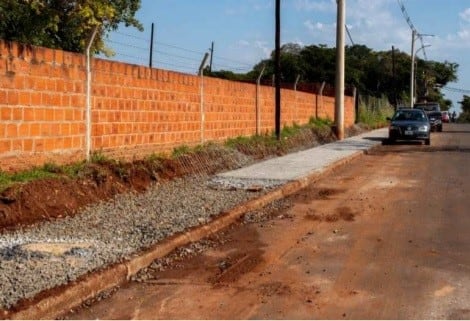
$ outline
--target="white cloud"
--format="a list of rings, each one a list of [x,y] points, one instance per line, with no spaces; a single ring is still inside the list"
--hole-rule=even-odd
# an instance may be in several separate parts
[[[272,50],[272,48],[268,47],[268,42],[266,41],[262,41],[258,40],[256,41],[255,42],[255,48],[259,49],[263,52],[264,58],[269,58]]]
[[[253,2],[252,6],[254,10],[258,11],[262,10],[271,9],[273,6],[273,1],[269,0],[252,0]]]
[[[468,8],[466,9],[460,13],[459,14],[460,17],[463,21],[468,22],[470,23],[470,8]]]
[[[328,12],[335,11],[336,9],[336,1],[334,0],[324,0],[320,1],[308,0],[296,0],[295,4],[295,8],[300,11],[313,11]]]
[[[458,35],[461,40],[465,40],[466,41],[470,40],[470,29],[463,29],[458,32]]]
[[[321,22],[314,22],[310,20],[308,20],[304,22],[304,26],[311,32],[314,33],[318,31],[326,31],[326,32],[330,31],[334,28],[336,24],[325,24]]]

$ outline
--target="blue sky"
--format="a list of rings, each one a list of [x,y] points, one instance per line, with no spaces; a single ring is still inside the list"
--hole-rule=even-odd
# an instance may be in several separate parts
[[[144,24],[145,32],[140,32],[133,28],[121,28],[111,34],[107,44],[117,53],[113,59],[139,64],[148,65],[150,30],[151,22],[155,23],[153,67],[195,74],[203,56],[214,42],[213,70],[232,70],[236,72],[250,71],[254,64],[267,57],[274,48],[274,0],[142,0],[142,5],[136,17]],[[346,0],[346,22],[354,43],[365,45],[375,50],[390,50],[392,46],[407,53],[411,52],[411,31],[399,5],[400,1],[404,5],[414,27],[422,34],[433,34],[434,37],[424,37],[425,51],[428,59],[443,62],[448,61],[460,64],[458,75],[459,81],[448,85],[449,87],[470,90],[470,0]],[[281,43],[293,42],[301,45],[324,44],[335,47],[336,9],[336,0],[281,0]],[[464,94],[445,90],[445,95],[454,102],[454,108],[459,109],[458,102]],[[423,50],[417,54],[423,59]],[[347,45],[351,43],[347,37]]]

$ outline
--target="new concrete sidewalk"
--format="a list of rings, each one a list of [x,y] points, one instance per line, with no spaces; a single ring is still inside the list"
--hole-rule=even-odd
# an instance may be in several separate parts
[[[0,314],[0,319],[53,319],[57,317],[102,292],[125,283],[129,278],[140,270],[150,265],[153,261],[170,253],[176,248],[197,241],[217,232],[231,225],[246,213],[260,208],[274,201],[292,194],[307,186],[328,172],[363,154],[367,150],[381,144],[382,140],[387,137],[387,129],[379,129],[340,141],[320,146],[303,151],[263,161],[247,167],[217,175],[217,178],[232,180],[268,182],[266,185],[278,186],[260,197],[249,201],[221,214],[211,222],[172,237],[155,245],[151,248],[134,256],[126,261],[115,264],[101,271],[90,274],[68,285],[52,291],[33,300],[30,305],[21,307],[14,311],[4,311],[3,315]]]
[[[294,153],[260,162],[253,165],[217,175],[219,177],[238,179],[263,180],[276,180],[281,182],[285,182],[297,180],[315,173],[319,173],[336,162],[362,152],[380,144],[388,135],[387,129],[379,129],[343,140]]]

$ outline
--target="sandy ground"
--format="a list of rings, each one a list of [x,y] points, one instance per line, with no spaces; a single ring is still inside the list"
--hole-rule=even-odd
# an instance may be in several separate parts
[[[164,269],[148,270],[145,281],[129,282],[105,299],[87,304],[63,317],[69,319],[343,319],[470,319],[470,214],[470,172],[468,168],[470,157],[470,125],[445,125],[443,133],[433,133],[431,146],[410,143],[381,147],[331,174],[286,200],[291,205],[277,212],[270,219],[239,223],[211,239],[209,247],[200,253],[175,261]]]

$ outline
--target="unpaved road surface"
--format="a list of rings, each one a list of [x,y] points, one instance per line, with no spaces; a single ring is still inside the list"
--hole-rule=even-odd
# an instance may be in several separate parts
[[[172,263],[164,269],[150,269],[145,276],[145,281],[128,283],[105,299],[86,305],[63,317],[74,319],[367,319],[470,319],[470,130],[470,125],[451,124],[444,127],[444,133],[433,133],[431,146],[412,144],[383,146],[325,177],[286,200],[288,206],[276,212],[270,219],[246,220],[207,241],[204,250]]]

